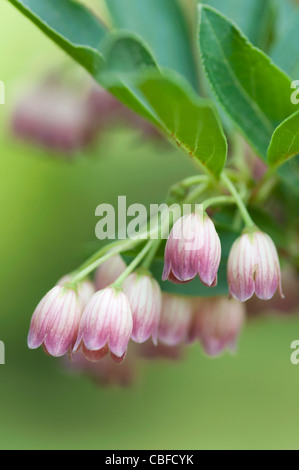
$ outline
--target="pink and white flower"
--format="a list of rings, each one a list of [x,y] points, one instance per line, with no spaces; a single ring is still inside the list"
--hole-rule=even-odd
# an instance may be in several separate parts
[[[209,217],[205,214],[192,213],[179,219],[174,225],[167,241],[165,252],[165,261],[163,275],[163,280],[168,280],[179,283],[191,281],[198,274],[201,281],[209,287],[217,285],[217,274],[221,257],[221,245],[220,240],[213,223]]]
[[[17,105],[13,113],[12,122],[12,131],[16,137],[39,144],[54,151],[65,153],[69,155],[88,145],[94,137],[95,133],[93,116],[90,110],[86,99],[78,97],[78,93],[65,87],[55,79],[51,78],[24,96]]]
[[[193,310],[192,299],[187,297],[165,293],[163,293],[162,300],[162,310],[158,336],[160,342],[169,346],[175,346],[187,341],[190,325],[192,320]]]
[[[124,261],[120,255],[116,254],[116,255],[112,257],[107,260],[97,269],[95,278],[96,290],[101,290],[109,286],[115,282],[118,278],[126,269],[126,265]]]
[[[160,343],[156,347],[151,340],[146,342],[138,345],[137,353],[140,358],[147,360],[164,360],[177,361],[181,360],[184,356],[184,350],[182,344],[174,346],[170,346]]]
[[[133,320],[132,340],[138,343],[142,343],[152,336],[153,342],[157,344],[158,327],[161,313],[162,295],[159,285],[155,279],[148,274],[144,274],[139,272],[134,272],[126,280],[123,287],[126,294],[129,300],[132,312]]]
[[[131,310],[128,298],[123,292],[113,287],[109,287],[94,294],[84,311],[81,321],[77,341],[74,348],[74,353],[81,348],[86,358],[92,361],[98,361],[110,351],[113,358],[116,362],[121,362],[125,355],[132,331],[133,323]]]
[[[86,279],[83,281],[79,282],[77,287],[78,291],[78,295],[82,305],[83,309],[84,309],[95,292],[95,285],[90,280]],[[71,282],[71,275],[66,275],[58,281],[57,285],[61,285],[62,286],[70,282]]]
[[[268,300],[272,298],[278,288],[281,296],[283,297],[281,285],[281,275],[279,259],[276,248],[271,238],[266,234],[258,230],[250,233],[245,233],[235,241],[229,256],[227,274],[230,293],[234,298],[243,302],[251,298],[255,292],[257,297],[263,300]]]
[[[72,349],[76,341],[82,312],[82,306],[74,290],[65,288],[62,286],[56,286],[50,290],[37,306],[32,318],[28,339],[28,345],[30,349],[36,349],[43,344],[46,351],[49,355],[56,357],[60,357],[64,355]]]
[[[214,298],[212,299],[203,300],[199,303],[199,307],[195,315],[191,330],[191,340],[196,338],[200,340],[204,350],[209,356],[219,356],[224,350],[228,349],[234,352],[236,347],[236,342],[245,321],[245,305],[235,300],[231,300],[224,298]]]
[[[72,355],[72,360],[65,358],[63,364],[65,369],[69,371],[81,374],[91,379],[96,386],[103,387],[115,386],[122,387],[128,387],[132,385],[135,379],[137,365],[135,351],[129,350],[125,361],[120,365],[115,362],[109,356],[105,356],[100,362],[92,362],[84,357],[84,355],[80,352]]]

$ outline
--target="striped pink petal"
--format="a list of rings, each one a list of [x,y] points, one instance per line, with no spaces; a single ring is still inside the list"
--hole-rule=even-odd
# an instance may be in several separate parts
[[[257,269],[255,279],[255,292],[258,298],[265,300],[272,299],[278,287],[281,293],[281,279],[279,259],[276,248],[271,238],[267,235],[260,232],[255,233],[255,241],[257,261]]]
[[[209,356],[217,356],[227,349],[231,350],[237,339],[244,324],[245,318],[245,308],[243,304],[235,300],[231,300],[224,298],[218,298],[205,300],[196,313],[195,324],[193,328],[196,333],[197,338],[200,340],[204,350]]]
[[[38,306],[33,316],[28,339],[28,344],[29,348],[34,349],[44,344],[45,350],[51,355],[55,357],[60,357],[64,355],[73,348],[75,342],[77,337],[82,310],[82,305],[78,298],[76,293],[72,289],[68,289],[61,286],[55,286],[42,300]]]
[[[108,345],[110,352],[116,356],[121,357],[125,354],[132,331],[133,324],[131,311],[128,299],[124,293],[111,287],[105,289],[96,293],[92,298],[85,309],[81,321],[77,341],[74,347],[74,351],[77,351],[81,346],[86,357],[90,354],[91,360],[98,360],[98,357],[102,357],[102,353],[105,352],[105,347]]]
[[[254,277],[257,268],[256,261],[256,256],[253,235],[244,234],[240,238],[236,240],[232,248],[229,256],[227,272],[230,294],[236,299],[242,302],[244,302],[253,296],[255,289]]]
[[[231,295],[235,298],[243,302],[251,298],[255,292],[257,297],[263,300],[268,300],[272,298],[278,288],[282,297],[283,297],[281,286],[281,274],[279,260],[276,248],[270,237],[266,234],[257,230],[255,232],[249,233],[244,233],[234,244],[229,255],[228,266],[228,281]]]
[[[160,342],[169,346],[175,346],[186,341],[187,339],[192,318],[193,308],[191,299],[181,296],[164,293],[162,297],[162,310],[158,336]]]
[[[154,344],[156,344],[161,311],[162,298],[160,288],[156,280],[149,275],[145,274],[133,273],[128,278],[124,284],[124,290],[129,300],[132,312],[133,320],[132,340],[138,343],[143,343],[152,336]]]
[[[62,302],[58,299],[63,289],[58,286],[53,287],[40,302],[36,308],[32,318],[28,338],[28,347],[31,349],[36,349],[41,346],[43,342],[49,327],[53,321],[53,311],[55,313]]]
[[[115,282],[118,278],[124,271],[126,269],[126,265],[121,256],[117,254],[104,262],[97,270],[95,279],[96,289],[101,290],[107,287]]]
[[[111,322],[109,343],[109,348],[111,352],[115,356],[121,358],[125,355],[127,348],[132,332],[133,325],[132,314],[128,298],[123,292],[116,292],[113,288],[114,299],[110,306],[111,310]]]
[[[221,255],[221,244],[213,223],[209,217],[205,214],[202,216],[196,213],[193,213],[178,220],[174,225],[167,242],[165,252],[165,264],[162,279],[174,282],[186,282],[192,280],[198,274],[202,282],[209,286],[215,286],[217,282],[217,274],[219,267]]]
[[[78,291],[78,295],[80,299],[82,305],[84,309],[91,298],[95,292],[95,287],[94,283],[87,279],[78,283],[77,287]],[[63,277],[57,282],[57,285],[62,285],[62,286],[72,281],[72,277],[69,273]]]
[[[166,245],[165,256],[165,265],[163,275],[163,280],[167,279],[171,272],[177,280],[182,282],[192,280],[196,275],[198,270],[199,256],[199,249],[201,248],[202,242],[200,230],[201,226],[199,216],[196,214],[192,214],[183,217],[176,222],[173,227]]]
[[[199,276],[202,282],[206,285],[210,287],[217,285],[217,275],[220,263],[221,257],[221,245],[220,240],[213,223],[209,217],[205,216],[203,226],[203,243],[200,255],[199,272]]]
[[[56,357],[60,357],[64,355],[73,348],[75,342],[77,337],[82,311],[82,306],[77,297],[76,293],[69,289],[64,296],[64,302],[63,306],[56,314],[49,333],[46,335],[44,343],[47,350],[50,355]]]
[[[98,292],[93,296],[84,311],[80,326],[78,337],[75,347],[76,351],[82,340],[87,349],[91,351],[96,351],[102,349],[108,341],[110,333],[111,321],[110,309],[113,302],[113,289],[107,289]]]

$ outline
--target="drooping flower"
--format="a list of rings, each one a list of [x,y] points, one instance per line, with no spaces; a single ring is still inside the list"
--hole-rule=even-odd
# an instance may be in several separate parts
[[[188,337],[188,334],[192,318],[193,310],[192,299],[182,296],[164,293],[163,292],[162,301],[162,310],[158,336],[160,342],[169,346],[175,346],[186,341]]]
[[[94,294],[84,311],[80,324],[78,337],[74,349],[74,353],[81,348],[86,358],[94,362],[98,361],[110,351],[113,359],[117,362],[121,362],[125,355],[132,331],[133,325],[132,315],[130,305],[127,296],[121,291],[113,287],[109,287]]]
[[[118,278],[126,269],[126,265],[122,257],[118,254],[106,260],[97,270],[95,278],[96,290],[100,290],[104,289],[114,283]]]
[[[39,144],[54,151],[70,154],[80,149],[90,143],[94,136],[95,132],[92,115],[85,99],[78,93],[64,86],[56,79],[52,77],[43,83],[24,96],[17,105],[13,113],[12,122],[12,131],[16,137]]]
[[[95,285],[89,280],[85,280],[79,284],[78,290],[78,294],[82,304],[83,308],[84,309],[87,305],[92,297],[96,291],[95,289]]]
[[[288,267],[282,271],[282,283],[284,286],[284,290],[285,298],[281,298],[278,292],[275,293],[274,297],[267,302],[263,301],[254,296],[248,301],[246,303],[247,313],[249,317],[256,317],[265,314],[273,314],[277,315],[282,314],[285,316],[287,314],[293,314],[297,312],[299,303],[299,292],[298,288],[299,278],[298,274],[295,269],[291,267]]]
[[[71,362],[69,359],[65,358],[63,363],[65,370],[76,372],[89,378],[93,381],[95,385],[103,387],[115,386],[124,387],[129,387],[134,382],[136,373],[136,362],[135,353],[129,350],[125,361],[120,365],[113,361],[109,356],[105,356],[100,362],[92,362],[84,357],[84,355],[80,352],[73,354]]]
[[[79,282],[77,287],[78,291],[78,295],[80,299],[83,309],[84,309],[95,292],[95,286],[90,280],[86,279],[80,282]],[[58,281],[57,285],[64,285],[71,281],[71,277],[70,275],[66,275]]]
[[[158,283],[151,275],[141,272],[134,272],[126,280],[123,287],[126,294],[129,300],[132,312],[133,320],[132,340],[138,343],[144,343],[151,335],[155,345],[157,342],[158,328],[161,314],[162,294]]]
[[[184,350],[182,344],[174,346],[168,346],[164,344],[160,343],[156,346],[154,345],[152,341],[148,341],[137,345],[138,349],[137,348],[137,353],[140,358],[147,360],[164,360],[177,361],[181,360],[184,356]]]
[[[28,339],[28,345],[30,349],[36,349],[43,344],[46,351],[49,355],[56,357],[60,357],[64,355],[72,349],[76,341],[82,312],[82,306],[77,295],[74,290],[66,288],[62,286],[56,286],[50,290],[37,306],[32,318]]]
[[[219,356],[224,350],[228,349],[234,352],[236,347],[236,342],[245,321],[245,305],[233,299],[221,298],[214,298],[201,301],[195,314],[190,332],[190,340],[199,339],[206,354],[213,356]]]
[[[208,286],[215,286],[217,283],[217,274],[221,257],[221,246],[219,237],[211,220],[206,214],[202,215],[197,213],[193,213],[179,219],[174,225],[167,241],[165,252],[165,261],[163,275],[163,280],[169,280],[173,282],[187,282],[193,279],[198,274],[201,281]]]
[[[244,302],[252,297],[254,293],[262,300],[268,300],[272,298],[278,288],[281,296],[283,297],[281,285],[281,275],[279,259],[276,248],[271,238],[266,234],[258,230],[248,233],[243,233],[235,242],[230,252],[227,271],[230,294],[236,299]]]

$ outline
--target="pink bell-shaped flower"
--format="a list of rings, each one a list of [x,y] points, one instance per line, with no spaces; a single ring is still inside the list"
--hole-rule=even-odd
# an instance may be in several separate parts
[[[266,234],[258,230],[249,233],[245,233],[235,241],[229,256],[227,274],[230,293],[234,298],[243,302],[251,298],[254,293],[262,300],[268,300],[272,298],[278,288],[282,298],[281,277],[280,264],[276,248],[271,238]]]
[[[95,286],[90,280],[86,279],[84,280],[79,282],[77,286],[77,292],[83,308],[84,309],[95,292]],[[57,284],[62,286],[70,282],[71,282],[71,275],[65,275],[64,277],[59,280]]]
[[[76,341],[82,312],[82,305],[77,295],[74,290],[66,288],[62,286],[56,286],[50,290],[37,306],[32,318],[28,339],[28,345],[30,349],[36,349],[43,344],[46,351],[49,355],[56,357],[60,357],[64,355],[72,349]]]
[[[54,151],[68,155],[73,154],[87,145],[92,141],[95,135],[94,118],[90,110],[86,99],[80,97],[82,94],[64,86],[52,77],[30,92],[21,99],[14,111],[11,125],[13,133],[16,137],[39,144]]]
[[[209,287],[217,285],[217,274],[221,257],[221,246],[219,237],[211,220],[206,214],[202,215],[197,213],[193,213],[179,219],[174,225],[167,241],[165,252],[165,261],[162,279],[180,283],[189,281],[195,278],[197,274],[202,282]]]
[[[117,254],[107,260],[101,265],[99,267],[96,272],[95,278],[96,290],[100,290],[104,289],[114,283],[118,278],[126,269],[126,265],[124,261],[120,255]]]
[[[125,355],[132,331],[133,325],[132,315],[130,305],[127,296],[121,291],[113,287],[109,287],[94,294],[84,311],[81,321],[78,337],[74,349],[75,353],[81,346],[83,352],[87,359],[95,362],[99,360],[110,351],[114,360],[118,362],[122,361]]]
[[[236,342],[245,321],[245,305],[235,300],[230,300],[226,298],[214,298],[201,301],[195,314],[192,326],[190,332],[190,340],[198,339],[200,340],[204,350],[209,356],[217,356],[224,352],[224,350],[228,349],[234,352],[236,347]]]
[[[158,336],[160,342],[168,346],[175,346],[186,341],[188,337],[189,330],[192,319],[193,310],[192,299],[187,297],[165,293],[163,293],[162,299],[162,311]]]
[[[161,312],[162,296],[159,284],[157,282],[152,276],[146,273],[139,272],[135,272],[128,277],[123,286],[125,292],[129,300],[132,312],[133,320],[132,340],[138,343],[142,343],[152,336],[154,344],[157,344],[157,335]]]

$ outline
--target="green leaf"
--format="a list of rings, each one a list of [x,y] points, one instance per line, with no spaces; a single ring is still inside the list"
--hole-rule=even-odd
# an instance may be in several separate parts
[[[132,33],[110,33],[102,43],[102,47],[106,60],[106,71],[110,73],[114,73],[118,75],[125,75],[132,72],[141,71],[146,68],[150,67],[155,69],[159,69],[150,51],[145,43],[139,37]]]
[[[152,111],[135,85],[136,77],[149,68],[156,70],[159,73],[155,62],[145,44],[138,38],[131,33],[120,33],[116,34],[110,34],[105,40],[103,46],[106,61],[106,65],[104,69],[96,78],[101,85],[109,91],[124,104],[157,126],[161,127],[159,121]]]
[[[266,46],[269,38],[269,30],[273,20],[274,9],[272,0],[205,0],[201,2],[218,10],[223,14],[235,22],[254,45],[262,48]]]
[[[106,0],[106,4],[108,8],[114,24],[116,28],[131,31],[137,34],[146,42],[159,66],[173,69],[182,75],[191,83],[194,88],[198,87],[197,78],[197,69],[194,54],[193,55],[194,47],[191,40],[191,35],[188,30],[188,26],[182,10],[177,0]]]
[[[18,8],[22,3],[22,11],[54,40],[59,45],[69,52],[80,63],[86,67],[97,81],[109,90],[126,105],[165,131],[174,139],[176,143],[193,156],[212,174],[218,178],[225,163],[227,151],[227,144],[217,115],[211,102],[200,98],[184,78],[167,70],[162,76],[155,63],[150,51],[142,40],[133,33],[124,33],[108,35],[96,34],[98,23],[88,11],[77,4],[68,0],[22,0],[22,2],[11,0]],[[99,63],[88,60],[95,57],[105,58],[105,62],[99,67]],[[101,54],[90,46],[94,46],[101,39]],[[149,74],[147,69],[154,69],[154,74]]]
[[[100,78],[101,83],[125,104],[152,122],[163,130],[181,147],[193,157],[197,158],[207,171],[218,178],[226,162],[227,144],[217,113],[210,101],[200,98],[184,78],[177,74],[168,70],[161,71],[157,69],[145,45],[133,36],[122,33],[109,38],[105,50],[105,54],[107,65],[107,70]],[[135,59],[130,62],[128,57],[124,62],[122,58],[128,55]]]
[[[279,20],[277,37],[271,49],[270,54],[273,61],[287,73],[295,79],[299,77],[299,50],[298,46],[299,40],[299,7],[292,3],[286,0],[279,2]]]
[[[269,147],[268,154],[268,159],[269,165],[274,166],[279,165],[283,163],[290,158],[296,156],[299,152],[299,110],[282,122],[277,128],[274,133]]]
[[[84,67],[92,74],[97,73],[103,64],[104,59],[99,49],[100,42],[104,38],[106,31],[104,27],[89,10],[77,3],[71,0],[8,0],[34,23],[48,36]]]
[[[200,26],[199,39],[202,59],[205,70],[211,85],[218,99],[233,120],[260,156],[266,160],[268,147],[274,130],[283,120],[296,111],[297,107],[291,103],[291,81],[280,69],[276,67],[266,55],[251,44],[236,26],[214,9],[206,6],[200,6]]]
[[[184,150],[191,156],[196,158],[205,169],[215,177],[219,176],[226,162],[227,144],[217,113],[212,103],[208,100],[202,99],[195,93],[190,85],[181,77],[173,72],[163,70],[163,75],[158,71],[141,74],[135,78],[122,76],[120,81],[109,86],[109,78],[105,78],[105,86],[122,101],[134,110],[148,118],[162,129]]]
[[[299,155],[296,156],[296,157],[288,161],[280,168],[279,167],[278,173],[280,176],[282,180],[286,185],[289,191],[292,191],[292,193],[296,194],[297,198],[299,197]],[[297,208],[298,206],[297,202],[291,201],[296,204],[297,204]]]
[[[149,76],[139,83],[139,88],[160,120],[168,134],[193,157],[196,157],[205,168],[216,177],[219,176],[226,162],[227,148],[227,143],[220,124],[216,111],[210,101],[202,99],[194,93],[191,87],[180,78],[169,72],[162,76]]]

